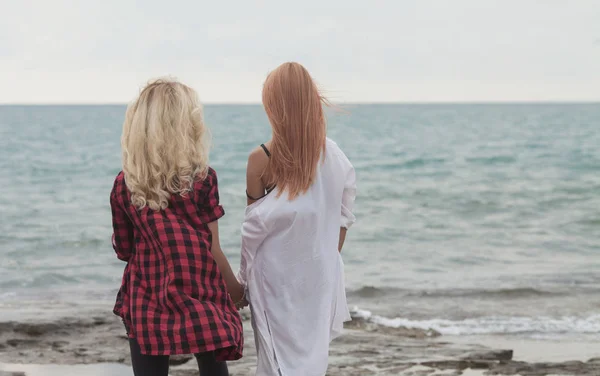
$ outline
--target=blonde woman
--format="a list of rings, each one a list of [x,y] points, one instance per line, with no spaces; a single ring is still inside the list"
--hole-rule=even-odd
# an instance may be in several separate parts
[[[133,370],[136,376],[168,376],[169,354],[195,354],[201,375],[219,376],[228,375],[226,361],[242,357],[243,335],[242,324],[234,302],[243,300],[243,289],[236,279],[220,247],[217,221],[225,214],[219,200],[216,172],[208,166],[207,131],[203,122],[201,106],[194,91],[181,83],[169,80],[158,80],[145,87],[127,111],[122,134],[123,170],[116,178],[110,197],[113,227],[113,246],[118,258],[127,263],[113,312],[122,318],[128,332]]]
[[[257,376],[321,376],[326,374],[330,341],[340,334],[344,322],[350,318],[346,302],[341,251],[347,230],[355,220],[352,210],[356,193],[354,168],[339,147],[327,137],[323,106],[324,100],[306,69],[297,63],[286,63],[277,68],[267,77],[263,90],[263,104],[272,128],[272,139],[250,153],[247,170],[247,187],[248,205],[242,229],[242,258],[238,279],[246,285],[252,316],[258,353]]]

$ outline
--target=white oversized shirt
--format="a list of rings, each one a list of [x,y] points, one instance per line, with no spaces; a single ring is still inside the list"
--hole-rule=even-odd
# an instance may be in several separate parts
[[[314,182],[307,192],[290,201],[286,192],[277,197],[279,192],[277,188],[263,198],[247,207],[242,232],[241,268],[238,276],[241,282],[247,286],[258,357],[256,376],[322,376],[326,374],[330,341],[340,335],[345,321],[350,319],[346,300],[344,280],[344,266],[338,248],[340,227],[348,228],[356,221],[352,211],[356,194],[356,179],[353,166],[337,145],[328,138],[323,161],[319,164]]]

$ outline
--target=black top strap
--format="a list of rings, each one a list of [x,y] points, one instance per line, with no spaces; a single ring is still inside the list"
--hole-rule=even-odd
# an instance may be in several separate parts
[[[246,191],[246,196],[250,199],[256,201],[257,201],[263,198],[269,194],[275,187],[276,186],[272,186],[274,187],[266,188],[266,193],[261,196],[257,198],[256,198],[252,196]]]
[[[271,154],[267,147],[263,144],[260,145],[262,149],[263,149],[266,155],[270,158],[271,156]]]
[[[270,193],[275,187],[276,186],[271,186],[273,187],[266,187],[266,193],[260,197],[256,198],[249,195],[247,191],[246,192],[247,197],[252,200],[256,201],[261,199]],[[266,155],[270,158],[271,156],[271,154],[267,147],[263,144],[260,145],[264,151]]]

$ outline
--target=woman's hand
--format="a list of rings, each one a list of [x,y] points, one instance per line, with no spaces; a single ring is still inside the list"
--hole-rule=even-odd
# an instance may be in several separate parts
[[[236,282],[228,284],[228,291],[230,295],[233,302],[237,304],[239,302],[244,298],[244,289],[242,285],[238,282]]]
[[[245,301],[245,287],[236,280],[235,282],[230,285],[228,285],[229,294],[232,300],[238,309],[242,309],[245,305],[241,306]]]
[[[249,304],[245,296],[237,305],[236,303],[236,307],[239,311],[240,310],[248,306]]]
[[[230,265],[220,246],[218,227],[218,222],[215,221],[208,224],[208,227],[212,234],[212,244],[211,251],[225,282],[227,290],[231,299],[237,307],[240,305],[244,308],[245,294],[245,287],[239,282],[231,269]]]

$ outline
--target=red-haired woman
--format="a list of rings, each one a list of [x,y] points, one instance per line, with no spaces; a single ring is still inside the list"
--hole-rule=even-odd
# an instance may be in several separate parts
[[[269,74],[263,89],[263,104],[272,128],[272,139],[250,153],[247,171],[247,187],[248,205],[242,229],[242,260],[238,279],[246,285],[247,299],[250,305],[258,352],[257,375],[310,376],[323,376],[327,372],[329,344],[341,331],[349,316],[345,295],[343,262],[340,254],[347,230],[355,220],[352,211],[356,192],[354,168],[345,155],[335,143],[326,137],[326,127],[323,105],[325,101],[307,70],[298,63],[285,63]]]

